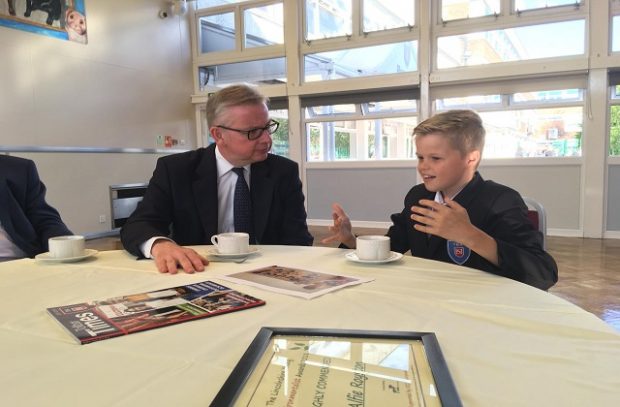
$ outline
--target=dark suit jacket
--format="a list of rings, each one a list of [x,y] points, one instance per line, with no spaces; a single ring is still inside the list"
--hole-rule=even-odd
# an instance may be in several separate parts
[[[139,246],[153,236],[168,236],[180,245],[193,245],[210,244],[210,237],[218,233],[218,213],[217,170],[214,144],[208,147],[160,158],[143,199],[121,230],[121,239],[126,250],[137,256],[142,257]],[[286,158],[270,154],[266,160],[252,164],[250,181],[253,229],[257,244],[310,245],[314,241],[307,228],[303,193],[297,164]]]
[[[558,281],[557,265],[551,256],[543,250],[543,235],[535,229],[527,217],[527,207],[518,192],[492,181],[484,181],[477,172],[472,181],[456,196],[455,201],[467,210],[471,223],[495,239],[498,247],[499,268],[472,251],[470,257],[463,265],[513,279],[546,290]],[[393,226],[389,229],[388,234],[391,238],[392,250],[403,253],[410,250],[414,256],[449,262],[453,262],[448,254],[446,239],[428,235],[413,228],[414,222],[410,217],[411,213],[410,208],[422,199],[434,199],[435,193],[428,190],[421,184],[412,188],[405,197],[402,213],[392,215]]]
[[[48,238],[56,236],[73,234],[61,220],[58,211],[45,202],[46,186],[41,182],[34,161],[12,156],[0,155],[0,221],[13,243],[26,253],[27,257],[33,257],[38,254],[48,251]]]

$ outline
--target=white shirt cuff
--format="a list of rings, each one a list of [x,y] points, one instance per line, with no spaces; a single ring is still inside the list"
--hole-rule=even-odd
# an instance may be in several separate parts
[[[171,241],[173,240],[162,236],[156,236],[149,239],[141,245],[140,244],[140,249],[143,254],[145,258],[152,258],[151,251],[153,245],[156,240],[160,240],[161,239]]]

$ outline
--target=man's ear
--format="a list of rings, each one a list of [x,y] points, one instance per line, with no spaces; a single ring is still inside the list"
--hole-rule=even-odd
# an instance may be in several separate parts
[[[210,127],[209,130],[211,137],[217,142],[221,140],[221,134],[220,129],[214,126],[215,127]]]

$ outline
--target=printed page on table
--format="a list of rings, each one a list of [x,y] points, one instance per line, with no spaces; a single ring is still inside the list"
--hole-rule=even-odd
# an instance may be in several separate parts
[[[240,284],[248,285],[280,293],[311,299],[345,287],[373,281],[375,279],[350,276],[338,275],[315,271],[298,269],[285,266],[272,265],[258,269],[235,273],[218,277],[225,280]]]

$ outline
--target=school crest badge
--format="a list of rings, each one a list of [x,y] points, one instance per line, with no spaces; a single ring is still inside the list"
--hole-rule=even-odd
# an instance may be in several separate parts
[[[448,240],[447,243],[447,251],[450,258],[454,263],[461,265],[465,263],[469,258],[471,254],[471,249],[457,242]]]

